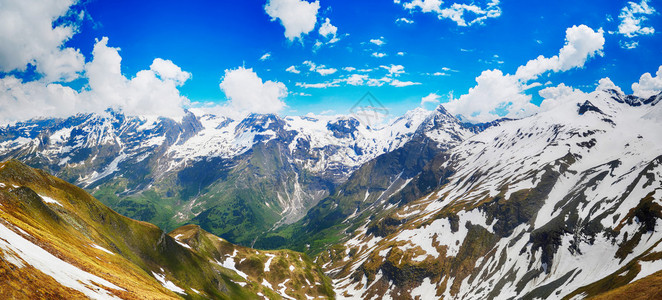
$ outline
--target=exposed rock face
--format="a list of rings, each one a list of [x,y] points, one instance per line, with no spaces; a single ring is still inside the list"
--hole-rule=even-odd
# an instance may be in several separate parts
[[[662,221],[662,140],[658,137],[662,129],[659,96],[643,99],[606,91],[589,94],[591,98],[564,104],[553,110],[520,120],[505,121],[465,140],[433,160],[397,194],[386,200],[395,205],[369,219],[364,219],[351,239],[321,253],[316,259],[333,279],[339,298],[389,297],[404,299],[443,297],[449,299],[565,298],[595,296],[611,290],[632,290],[627,284],[644,277],[647,283],[660,282],[654,274],[662,269]]]
[[[46,119],[23,122],[0,128],[0,159],[18,159],[32,166],[46,169],[70,182],[85,188],[110,207],[127,216],[154,223],[167,230],[191,221],[231,241],[250,246],[256,237],[274,228],[300,220],[312,206],[335,191],[337,186],[346,181],[350,174],[364,163],[380,155],[400,148],[408,142],[434,131],[430,144],[449,146],[456,144],[472,134],[449,115],[417,109],[383,128],[373,129],[351,117],[286,117],[252,114],[240,120],[210,115],[196,115],[190,111],[180,120],[162,118],[130,117],[111,110],[101,115],[91,114],[74,116],[66,119]]]

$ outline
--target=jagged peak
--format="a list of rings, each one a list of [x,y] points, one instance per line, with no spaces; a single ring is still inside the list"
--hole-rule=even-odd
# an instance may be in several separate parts
[[[605,114],[600,109],[591,102],[588,100],[586,100],[583,104],[579,105],[578,103],[578,113],[579,115],[583,115],[587,112],[592,111],[601,114]]]

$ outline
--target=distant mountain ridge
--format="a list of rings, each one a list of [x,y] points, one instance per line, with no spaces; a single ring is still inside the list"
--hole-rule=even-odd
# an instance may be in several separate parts
[[[330,194],[358,167],[380,155],[397,149],[414,139],[427,138],[443,150],[474,134],[466,125],[461,124],[441,107],[434,111],[415,109],[385,126],[376,129],[351,116],[316,116],[286,117],[252,114],[240,120],[206,114],[187,113],[180,122],[171,119],[126,116],[111,110],[104,114],[82,114],[63,119],[41,119],[18,123],[0,128],[0,159],[16,158],[34,167],[44,168],[71,182],[86,188],[102,201],[124,215],[154,223],[167,230],[192,221],[232,241],[247,245],[258,235],[274,227],[298,221],[316,203]]]

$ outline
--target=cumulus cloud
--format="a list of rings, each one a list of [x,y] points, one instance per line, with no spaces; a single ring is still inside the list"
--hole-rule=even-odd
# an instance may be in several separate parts
[[[150,68],[159,78],[165,81],[170,80],[174,82],[177,86],[183,85],[192,75],[188,72],[182,71],[182,69],[169,60],[165,60],[160,58],[156,58],[153,62]]]
[[[484,122],[491,121],[497,118],[504,112],[508,112],[507,116],[512,117],[516,117],[526,111],[536,107],[530,103],[531,97],[522,93],[524,89],[523,84],[512,75],[503,74],[501,70],[484,70],[476,79],[476,85],[470,88],[468,93],[443,105],[453,114],[460,115],[466,120],[474,122]]]
[[[498,18],[501,14],[501,10],[499,6],[499,0],[492,0],[481,6],[474,4],[466,4],[454,3],[449,6],[441,7],[445,3],[440,0],[414,0],[410,2],[402,2],[403,7],[411,11],[418,9],[425,13],[435,13],[439,19],[449,19],[453,21],[459,26],[470,26],[476,24],[482,24],[487,18]]]
[[[317,14],[320,7],[319,1],[311,2],[304,0],[268,0],[268,1],[264,8],[266,13],[270,16],[272,21],[278,19],[285,29],[285,37],[292,41],[295,39],[302,39],[303,34],[307,34],[313,30],[317,21]]]
[[[404,66],[391,64],[390,66],[382,65],[380,67],[387,70],[389,76],[397,76],[404,73]]]
[[[622,9],[618,17],[620,21],[618,28],[618,33],[626,37],[631,38],[640,35],[649,35],[655,32],[654,28],[652,27],[643,26],[642,23],[647,20],[647,15],[651,15],[655,13],[655,9],[648,5],[648,0],[642,0],[640,3],[628,2],[628,5]]]
[[[304,61],[303,64],[309,67],[309,70],[313,72],[317,72],[319,74],[323,76],[334,74],[338,70],[334,68],[328,68],[324,65],[318,65],[311,61]]]
[[[386,53],[374,52],[370,55],[377,58],[382,58],[388,55],[384,54]]]
[[[436,105],[440,103],[440,100],[441,96],[435,93],[430,93],[430,94],[424,97],[422,97],[421,101],[420,106],[423,106],[428,103],[432,103]]]
[[[286,87],[282,82],[264,81],[250,68],[239,67],[239,68],[225,71],[225,74],[220,84],[220,88],[225,94],[228,100],[227,105],[233,112],[243,114],[251,112],[258,113],[277,113],[286,107],[283,99],[289,93]]]
[[[598,86],[596,87],[596,91],[613,90],[615,90],[622,94],[623,94],[623,92],[620,87],[616,85],[612,82],[610,78],[606,77],[601,79],[598,82]]]
[[[360,74],[352,74],[346,79],[346,83],[350,85],[357,86],[363,85],[369,78],[368,79],[368,75]]]
[[[75,24],[65,22],[53,27],[54,22],[59,18],[66,15],[72,5],[78,1],[72,0],[44,1],[38,4],[22,0],[0,0],[0,11],[0,71],[9,72],[14,70],[25,71],[28,64],[34,65],[38,73],[42,74],[46,82],[62,81],[67,82],[78,78],[84,66],[84,58],[78,49],[69,48],[62,45],[78,31]]]
[[[183,106],[189,103],[188,99],[180,95],[178,87],[190,78],[190,73],[183,71],[171,61],[158,58],[154,60],[149,70],[141,70],[131,79],[126,78],[121,72],[121,58],[118,48],[108,46],[108,38],[104,37],[95,44],[93,51],[93,60],[85,65],[85,74],[88,78],[90,91],[83,92],[99,103],[98,108],[115,107],[128,114],[135,115],[151,115],[178,118],[183,114]]]
[[[566,30],[566,45],[560,50],[558,55],[548,58],[541,55],[537,58],[529,61],[526,65],[519,67],[515,75],[522,80],[536,79],[540,75],[548,71],[558,72],[567,70],[578,67],[583,67],[586,61],[590,58],[596,55],[602,56],[602,50],[605,42],[604,35],[604,31],[600,29],[596,31],[585,25],[581,25],[571,27]]]
[[[289,67],[285,70],[288,72],[296,74],[298,74],[301,72],[293,65]]]
[[[559,54],[550,58],[540,57],[529,61],[524,65],[519,67],[514,75],[504,73],[500,70],[484,70],[476,79],[476,86],[469,89],[468,93],[450,101],[443,105],[453,114],[460,115],[466,120],[474,122],[488,122],[503,116],[513,118],[521,118],[537,112],[540,108],[530,103],[532,97],[524,93],[528,89],[542,85],[538,82],[528,83],[546,72],[560,72],[575,68],[583,67],[587,60],[596,55],[600,55],[604,44],[603,30],[595,31],[584,25],[570,27],[566,31],[566,42],[564,47],[560,49]],[[552,93],[569,93],[568,89],[564,87],[557,87],[553,89],[549,89],[544,92],[550,99],[560,97],[552,97]],[[553,106],[551,100],[543,109]]]
[[[662,91],[662,64],[658,69],[654,78],[649,72],[642,74],[638,82],[632,84],[632,88],[634,95],[646,98],[657,94]]]
[[[314,45],[313,51],[316,51],[324,45],[333,44],[341,40],[337,33],[338,28],[336,26],[332,25],[330,19],[326,18],[324,22],[319,28],[318,32],[322,40],[317,40]]]
[[[184,114],[183,106],[187,106],[190,100],[180,95],[177,88],[190,78],[190,73],[183,71],[171,61],[158,58],[154,60],[149,69],[138,72],[133,78],[129,79],[121,73],[121,59],[119,49],[107,46],[109,40],[105,37],[95,43],[93,51],[93,59],[84,66],[84,74],[88,80],[88,86],[80,91],[55,83],[46,83],[42,81],[25,82],[12,76],[0,79],[0,122],[10,122],[38,117],[64,117],[83,112],[102,112],[110,107],[120,110],[128,115],[148,115],[178,118]]]
[[[584,99],[587,94],[580,90],[567,86],[562,83],[557,86],[553,87],[549,87],[542,89],[538,92],[543,99],[543,100],[540,106],[540,110],[543,111],[551,110],[561,104],[566,103],[569,101],[578,101],[578,99]]]
[[[0,79],[0,124],[24,120],[39,117],[63,117],[80,112],[90,111],[91,106],[82,99],[78,92],[70,88],[56,83],[46,84],[37,81],[25,82],[12,76],[8,76]]]
[[[382,37],[381,37],[377,39],[370,39],[370,43],[374,44],[378,46],[381,46],[385,44],[384,38]]]
[[[331,24],[329,18],[326,18],[324,23],[320,26],[319,33],[321,36],[326,37],[334,37],[335,39],[337,32],[337,27]]]

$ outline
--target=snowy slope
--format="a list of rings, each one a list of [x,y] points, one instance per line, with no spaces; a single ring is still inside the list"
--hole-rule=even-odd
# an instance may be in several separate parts
[[[64,119],[42,119],[13,124],[0,128],[0,160],[15,158],[35,167],[46,169],[68,181],[86,188],[120,213],[170,229],[192,220],[217,234],[233,241],[247,245],[258,234],[273,227],[297,221],[314,205],[329,194],[363,164],[385,153],[394,151],[414,139],[429,139],[438,145],[439,151],[452,147],[473,133],[442,109],[431,111],[418,108],[382,127],[372,127],[352,116],[287,116],[252,114],[237,120],[193,110],[180,120],[163,118],[127,116],[110,110],[103,114],[83,114]],[[246,240],[231,240],[238,234],[227,230],[247,225],[242,234]],[[238,210],[236,221],[225,218],[219,222],[216,216]],[[252,223],[242,224],[246,219],[252,219]]]
[[[0,275],[0,299],[179,299],[183,297],[197,299],[257,299],[261,294],[274,295],[278,293],[298,298],[313,297],[329,298],[333,294],[327,277],[304,255],[291,251],[263,251],[234,245],[193,225],[184,226],[169,234],[148,223],[136,221],[117,214],[81,189],[39,170],[30,168],[15,160],[0,163]],[[264,287],[265,282],[274,288]]]
[[[440,167],[453,171],[441,187],[415,202],[393,210],[388,218],[398,226],[384,237],[368,233],[368,228],[381,221],[368,224],[344,245],[351,258],[344,262],[321,258],[328,273],[334,277],[339,298],[356,298],[414,296],[434,290],[435,295],[450,299],[521,298],[559,298],[576,295],[589,296],[618,286],[589,285],[609,276],[621,276],[627,280],[615,281],[624,284],[662,270],[662,261],[656,261],[662,249],[656,248],[661,240],[662,196],[662,125],[660,95],[646,99],[621,95],[614,91],[597,91],[584,98],[566,103],[550,111],[524,119],[501,123],[469,138],[450,151],[450,158]]]

